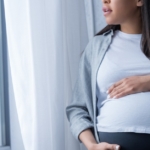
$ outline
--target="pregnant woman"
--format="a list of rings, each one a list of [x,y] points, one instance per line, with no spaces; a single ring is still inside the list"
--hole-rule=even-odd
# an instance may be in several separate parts
[[[77,140],[81,143],[81,142],[86,146],[88,150],[150,150],[150,0],[102,0],[104,15],[108,25],[92,38],[81,55],[78,74],[72,97],[71,102],[66,108],[66,114],[70,123],[71,131]]]

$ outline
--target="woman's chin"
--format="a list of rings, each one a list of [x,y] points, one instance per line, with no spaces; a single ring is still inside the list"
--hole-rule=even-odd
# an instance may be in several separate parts
[[[117,23],[109,19],[106,19],[106,23],[109,25],[117,25]]]

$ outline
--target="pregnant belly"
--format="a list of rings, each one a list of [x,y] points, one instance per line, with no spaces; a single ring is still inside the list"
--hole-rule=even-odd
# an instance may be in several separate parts
[[[121,125],[130,126],[135,126],[135,125],[139,126],[143,126],[148,125],[150,128],[150,92],[140,92],[142,93],[138,93],[127,95],[123,97],[116,99],[109,98],[103,101],[99,110],[99,116],[97,116],[97,119],[99,123],[103,126],[119,126],[117,125],[123,126]]]

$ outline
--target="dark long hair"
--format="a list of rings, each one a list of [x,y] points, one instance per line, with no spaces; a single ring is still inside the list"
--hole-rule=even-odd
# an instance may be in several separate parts
[[[150,59],[150,0],[143,0],[143,5],[141,7],[141,12],[142,28],[142,34],[141,41],[140,45],[141,43],[141,48],[143,52],[148,59]],[[113,29],[113,31],[118,30],[120,30],[120,25],[108,25],[106,26],[100,31],[96,34],[95,35],[95,36],[100,35],[109,30],[109,29]]]

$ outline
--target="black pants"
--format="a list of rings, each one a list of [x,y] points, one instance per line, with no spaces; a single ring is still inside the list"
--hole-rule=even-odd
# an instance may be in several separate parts
[[[150,150],[150,134],[144,133],[127,132],[99,132],[98,131],[99,135],[100,142],[106,142],[110,144],[117,144],[121,146],[121,149],[119,150]]]

